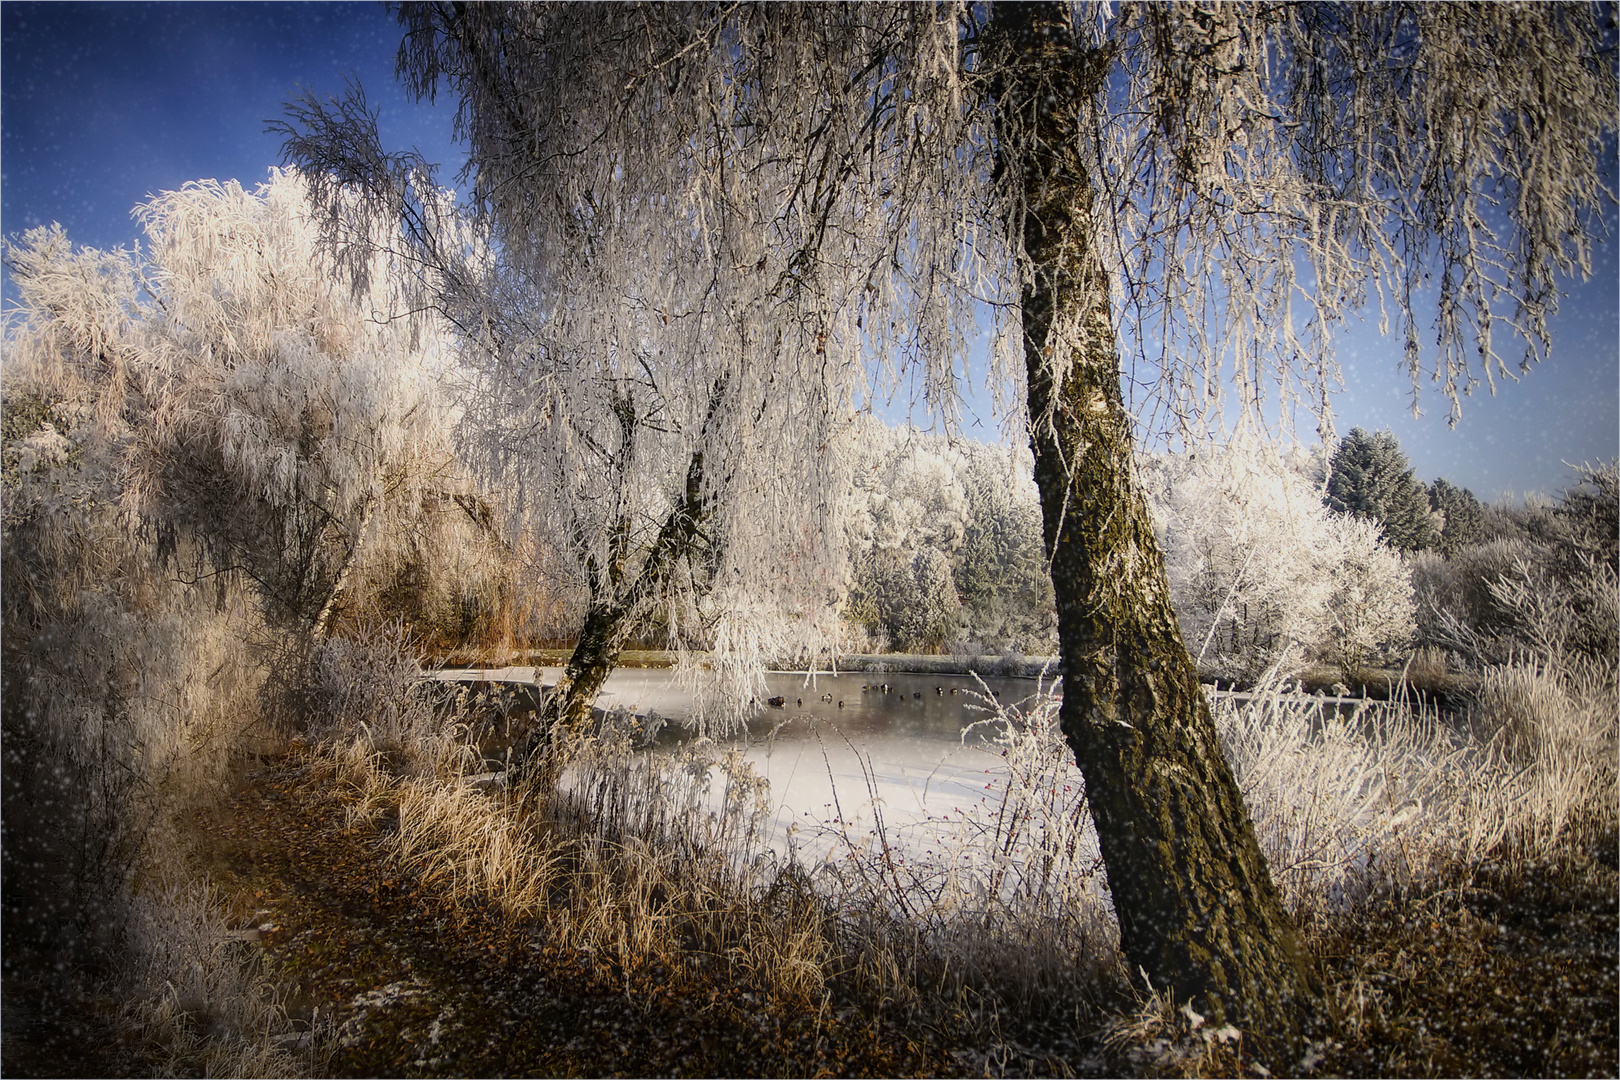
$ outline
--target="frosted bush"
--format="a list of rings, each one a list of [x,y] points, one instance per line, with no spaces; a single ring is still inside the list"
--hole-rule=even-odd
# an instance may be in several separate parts
[[[1041,512],[1032,473],[1032,459],[1027,449],[972,443],[963,446],[966,470],[959,474],[968,498],[969,520],[953,574],[962,603],[962,631],[970,644],[964,651],[974,653],[1011,648],[1030,654],[1051,655],[1057,652],[1055,600],[1044,554]]]
[[[1456,648],[1457,628],[1462,627],[1480,636],[1480,644],[1490,653],[1495,647],[1490,644],[1508,631],[1511,621],[1491,593],[1490,583],[1510,572],[1520,561],[1539,561],[1536,547],[1529,540],[1499,538],[1465,547],[1446,558],[1435,552],[1422,552],[1409,562],[1417,605],[1420,640]]]
[[[247,1076],[298,1075],[298,1062],[272,1044],[272,1034],[284,1019],[258,963],[224,921],[213,889],[172,883],[137,894],[131,905],[129,941],[130,962],[122,978],[129,1000],[125,1019],[139,1028],[140,1038],[161,1044],[169,1057],[162,1070],[171,1075]]]
[[[146,313],[141,355],[151,369],[156,406],[136,466],[136,488],[148,512],[166,514],[205,537],[216,564],[242,567],[266,597],[270,616],[322,631],[366,546],[374,540],[382,506],[419,497],[425,481],[450,463],[448,407],[439,384],[443,348],[434,324],[411,316],[392,286],[399,276],[380,253],[363,292],[340,283],[297,175],[278,173],[253,192],[233,183],[197,182],[159,196],[136,210],[149,238],[151,288],[160,301]]]
[[[1225,446],[1204,448],[1187,456],[1159,458],[1144,469],[1149,500],[1166,563],[1172,598],[1188,648],[1196,660],[1255,676],[1271,666],[1285,672],[1313,655],[1338,663],[1354,663],[1399,648],[1411,634],[1411,588],[1398,557],[1380,543],[1377,530],[1327,512],[1316,490],[1254,437],[1240,434]]]
[[[1446,647],[1471,665],[1482,668],[1509,663],[1527,654],[1556,665],[1575,655],[1601,659],[1612,665],[1620,661],[1620,564],[1612,522],[1618,514],[1614,465],[1578,467],[1579,483],[1566,490],[1557,504],[1529,496],[1520,507],[1505,503],[1490,507],[1487,516],[1496,525],[1496,538],[1457,551],[1449,560],[1423,559],[1413,568],[1421,602],[1422,639]]]
[[[958,476],[962,458],[942,440],[925,436],[908,427],[890,428],[870,417],[857,422],[850,460],[851,471],[845,527],[854,572],[845,605],[846,617],[865,631],[875,644],[904,651],[935,647],[955,634],[959,601],[949,560],[961,547],[967,523],[968,503]]]
[[[1410,578],[1399,555],[1380,542],[1378,526],[1373,522],[1339,515],[1329,522],[1329,573],[1328,622],[1315,647],[1321,655],[1338,665],[1350,680],[1364,679],[1366,665],[1376,661],[1391,662],[1408,648],[1416,627],[1415,608]]]

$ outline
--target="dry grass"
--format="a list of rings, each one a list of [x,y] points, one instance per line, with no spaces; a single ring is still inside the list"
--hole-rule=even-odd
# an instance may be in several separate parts
[[[521,802],[494,785],[466,783],[442,731],[396,724],[392,742],[370,732],[324,751],[356,821],[398,815],[391,845],[404,871],[460,903],[487,903],[599,955],[739,979],[779,997],[814,1004],[835,990],[917,1018],[949,1016],[969,1041],[1040,1044],[1075,1067],[1102,1031],[1121,1068],[1194,1076],[1245,1070],[1240,1037],[1204,1026],[1166,991],[1132,1003],[1079,779],[1048,699],[1021,713],[986,699],[986,721],[1004,763],[990,799],[957,812],[925,851],[890,836],[878,805],[872,832],[838,834],[831,857],[805,868],[768,854],[765,786],[736,752],[700,739],[667,753],[639,749],[628,725],[610,725],[566,745],[564,781],[552,797]],[[1319,705],[1273,688],[1245,706],[1220,702],[1216,720],[1281,889],[1312,941],[1328,941],[1391,897],[1429,896],[1488,866],[1495,873],[1562,849],[1573,823],[1595,821],[1614,786],[1614,688],[1600,670],[1523,666],[1492,673],[1470,724],[1458,724],[1403,704],[1373,703],[1325,718]],[[1380,999],[1352,980],[1330,988],[1336,1020],[1347,1032],[1376,1029]]]
[[[207,887],[174,883],[144,890],[133,899],[124,981],[126,1038],[143,1046],[143,1055],[161,1075],[247,1076],[293,1076],[302,1072],[298,1059],[276,1047],[274,1037],[287,1026],[272,985],[261,976],[255,956],[245,945],[252,932],[232,931],[222,918],[220,900]]]
[[[984,699],[996,774],[989,797],[952,813],[924,846],[890,834],[874,792],[838,792],[837,799],[874,802],[871,832],[832,827],[832,855],[808,867],[770,852],[767,787],[736,750],[702,739],[656,753],[637,745],[633,724],[611,723],[562,743],[563,781],[550,797],[519,799],[488,779],[472,781],[467,702],[436,705],[417,681],[400,632],[382,629],[309,657],[326,703],[304,733],[311,780],[332,790],[356,835],[382,836],[399,873],[453,905],[500,912],[506,919],[616,963],[618,971],[665,969],[673,980],[727,980],[811,1011],[850,1001],[979,1048],[960,1060],[992,1070],[1106,1068],[1170,1075],[1240,1074],[1250,1069],[1238,1034],[1211,1030],[1167,989],[1131,996],[1081,786],[1049,698],[1020,711]],[[1244,706],[1219,702],[1215,719],[1286,901],[1330,966],[1328,1027],[1300,1071],[1347,1059],[1402,1071],[1399,1054],[1380,1058],[1368,1048],[1385,1038],[1407,1055],[1435,1052],[1406,1017],[1429,964],[1441,968],[1482,947],[1469,913],[1484,880],[1501,896],[1534,880],[1536,867],[1614,829],[1616,694],[1612,671],[1587,661],[1565,666],[1524,662],[1487,672],[1477,706],[1461,723],[1403,705],[1372,703],[1336,716],[1275,686]],[[149,883],[130,895],[125,1030],[164,1071],[291,1074],[299,1065],[272,1042],[283,1023],[270,992],[205,890]],[[1401,944],[1388,919],[1420,907],[1441,938]],[[142,882],[180,881],[151,867]],[[1357,934],[1387,949],[1362,955]]]
[[[702,968],[723,965],[751,983],[787,997],[808,1000],[824,992],[833,947],[825,904],[790,873],[772,874],[741,856],[755,849],[762,825],[761,783],[738,755],[701,740],[666,758],[637,752],[624,732],[612,729],[574,741],[565,752],[570,762],[560,790],[549,798],[509,796],[497,785],[431,775],[398,776],[389,769],[390,755],[361,740],[324,750],[329,774],[341,780],[351,815],[369,821],[384,813],[398,816],[390,847],[404,872],[454,903],[495,905],[510,918],[538,923],[551,938],[620,958]],[[709,810],[707,789],[715,775],[724,786],[719,809]]]

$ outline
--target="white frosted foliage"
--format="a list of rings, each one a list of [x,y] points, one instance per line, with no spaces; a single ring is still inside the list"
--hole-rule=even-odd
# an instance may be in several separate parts
[[[408,247],[436,267],[420,278],[458,327],[482,407],[467,428],[490,473],[518,491],[541,545],[559,554],[563,578],[610,609],[663,607],[676,644],[714,647],[726,588],[790,614],[843,581],[837,458],[855,407],[910,387],[951,424],[962,357],[979,311],[991,311],[998,401],[1019,401],[1023,359],[1018,295],[1037,270],[1019,253],[1026,207],[1020,169],[995,160],[998,149],[1020,155],[1025,120],[1000,109],[1001,76],[1028,74],[981,7],[963,4],[407,6],[401,69],[416,92],[457,94],[468,148],[469,218],[488,240],[486,257],[428,235],[444,225],[406,156],[384,154],[359,102],[300,106],[289,146],[332,205],[345,182],[369,186],[370,201],[424,230]],[[1133,344],[1129,402],[1150,431],[1181,434],[1220,414],[1225,390],[1255,417],[1269,398],[1327,413],[1334,324],[1370,301],[1405,340],[1414,387],[1429,367],[1452,408],[1475,382],[1505,373],[1502,327],[1525,342],[1527,360],[1544,355],[1556,276],[1590,266],[1590,224],[1605,194],[1596,152],[1612,124],[1613,77],[1588,10],[1549,6],[1357,5],[1318,19],[1305,7],[1078,5],[1072,8],[1085,61],[1102,64],[1097,89],[1077,110],[1076,171],[1089,179],[1095,256],[1120,341]],[[635,585],[684,496],[705,518],[675,571],[655,566],[657,600]],[[1439,352],[1420,356],[1413,298],[1428,279],[1440,282]],[[1045,345],[1058,382],[1081,327],[1059,325]]]
[[[1254,675],[1271,666],[1286,673],[1313,659],[1353,665],[1407,645],[1413,632],[1415,607],[1410,579],[1399,556],[1380,542],[1378,529],[1329,512],[1317,489],[1251,434],[1240,434],[1224,445],[1207,444],[1185,457],[1157,457],[1144,471],[1158,538],[1165,555],[1172,597],[1189,651],[1197,660]]]
[[[145,455],[138,460],[145,501],[167,504],[213,537],[217,559],[240,564],[281,604],[304,620],[323,621],[326,604],[367,537],[379,505],[402,498],[449,464],[447,399],[437,379],[445,361],[432,325],[408,316],[393,284],[400,275],[378,255],[364,289],[341,283],[296,175],[277,172],[254,192],[232,182],[200,181],[160,195],[136,211],[148,233],[149,288],[155,300],[147,313],[141,350],[158,394]]]

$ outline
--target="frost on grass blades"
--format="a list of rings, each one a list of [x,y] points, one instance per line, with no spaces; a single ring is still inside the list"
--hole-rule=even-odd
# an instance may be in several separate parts
[[[926,1013],[971,1000],[987,1034],[1060,1000],[1086,1017],[1087,1031],[1113,1024],[1115,1048],[1144,1071],[1231,1068],[1220,1055],[1243,1054],[1242,1041],[1176,1005],[1174,987],[1154,987],[1135,1012],[1119,1013],[1125,981],[1114,916],[1073,756],[1057,727],[1057,702],[1043,692],[1014,708],[987,694],[954,762],[979,778],[912,813],[851,736],[850,758],[824,789],[825,812],[789,842],[756,748],[697,739],[648,752],[639,727],[610,717],[593,733],[581,733],[554,799],[524,810],[497,788],[474,787],[441,771],[398,772],[399,750],[367,739],[339,755],[353,806],[398,806],[397,852],[414,873],[472,904],[484,898],[564,939],[619,957],[643,953],[695,971],[718,956],[734,977],[811,997],[848,982]],[[1493,864],[1521,865],[1555,851],[1578,823],[1601,811],[1614,792],[1614,680],[1593,666],[1564,673],[1520,665],[1495,672],[1473,713],[1441,716],[1397,701],[1344,708],[1272,682],[1244,704],[1223,696],[1213,704],[1220,738],[1253,813],[1257,834],[1289,909],[1313,941],[1376,902],[1426,903]]]

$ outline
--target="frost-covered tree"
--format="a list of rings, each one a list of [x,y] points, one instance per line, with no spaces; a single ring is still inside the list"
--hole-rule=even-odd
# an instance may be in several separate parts
[[[1253,438],[1239,437],[1223,445],[1209,444],[1190,454],[1161,457],[1145,464],[1144,483],[1166,563],[1168,582],[1184,639],[1197,662],[1253,675],[1276,663],[1298,663],[1319,633],[1329,588],[1324,547],[1327,513],[1316,494]]]
[[[929,547],[952,556],[962,547],[970,507],[959,476],[963,455],[942,437],[926,435],[909,426],[890,427],[868,417],[857,420],[848,442],[851,473],[845,524],[852,548],[911,550]]]
[[[136,210],[148,237],[146,276],[152,300],[144,310],[139,358],[152,415],[142,427],[130,494],[163,529],[185,528],[205,541],[210,572],[239,573],[250,579],[266,601],[272,621],[322,634],[385,504],[408,500],[436,475],[449,472],[448,416],[438,370],[446,360],[430,327],[405,319],[396,276],[378,254],[363,291],[339,283],[298,177],[279,174],[253,192],[236,183],[198,182],[159,196]]]
[[[1039,504],[1028,453],[1010,452],[1002,446],[971,443],[961,449],[967,462],[960,476],[968,502],[968,518],[953,574],[961,600],[965,635],[984,646],[1011,648],[1027,653],[1049,655],[1055,648],[1056,617],[1050,577],[1045,568]]]
[[[1388,429],[1370,433],[1355,427],[1336,448],[1329,465],[1325,497],[1326,504],[1336,511],[1377,523],[1386,541],[1402,551],[1415,552],[1432,546],[1437,538],[1424,485],[1416,480],[1396,437]]]
[[[582,598],[578,641],[538,731],[583,722],[629,635],[651,620],[665,628],[706,724],[734,725],[761,689],[764,663],[800,652],[818,656],[836,639],[834,605],[846,584],[842,506],[861,348],[855,282],[828,296],[803,288],[789,259],[795,236],[827,227],[800,214],[796,154],[766,139],[738,145],[731,126],[685,115],[683,133],[651,140],[620,127],[579,160],[553,155],[553,132],[494,104],[523,95],[523,66],[488,68],[489,85],[466,79],[485,42],[441,39],[424,22],[419,85],[431,85],[442,59],[471,94],[475,224],[490,246],[447,241],[457,224],[442,216],[414,162],[390,160],[375,148],[375,126],[358,97],[330,106],[307,102],[288,146],[310,163],[318,200],[338,208],[358,188],[384,213],[406,222],[425,297],[459,328],[463,363],[476,377],[465,413],[466,451],[512,498],[529,540],[558,554],[561,583]],[[631,63],[629,41],[603,42],[590,33],[545,55],[585,97],[557,105],[583,119],[606,73]],[[659,110],[655,86],[646,83],[626,103],[635,116]],[[727,117],[739,106],[719,84],[706,88]],[[509,13],[522,25],[558,14],[536,9]],[[333,229],[343,251],[363,250],[345,230]],[[671,154],[690,174],[662,176]],[[670,8],[653,17],[671,25],[686,15]],[[695,73],[675,65],[688,90]]]
[[[961,456],[942,437],[923,435],[910,426],[891,428],[872,418],[861,418],[850,437],[849,500],[844,518],[853,579],[847,615],[873,632],[882,644],[903,651],[935,649],[954,635],[960,604],[950,562],[963,543],[970,508],[958,476]]]
[[[1437,478],[1428,488],[1428,499],[1431,513],[1438,512],[1443,518],[1435,546],[1444,555],[1450,556],[1482,539],[1484,507],[1469,489],[1456,487],[1443,478]]]
[[[1253,677],[1268,668],[1284,672],[1317,659],[1355,669],[1370,659],[1408,644],[1413,628],[1412,587],[1398,554],[1383,543],[1377,527],[1328,511],[1316,487],[1250,432],[1241,432],[1223,444],[1206,444],[1193,454],[1158,457],[1145,464],[1144,481],[1166,563],[1169,585],[1184,637],[1198,662]]]
[[[1416,606],[1411,578],[1400,556],[1384,544],[1376,524],[1348,515],[1329,522],[1329,540],[1324,549],[1326,575],[1331,586],[1327,599],[1329,621],[1318,652],[1340,667],[1348,682],[1361,682],[1367,679],[1367,665],[1373,661],[1394,659],[1409,646],[1416,628]]]
[[[1208,444],[1187,455],[1163,456],[1144,465],[1144,484],[1166,564],[1168,582],[1183,636],[1196,661],[1253,676],[1272,664],[1300,662],[1319,631],[1328,589],[1323,546],[1327,513],[1316,494],[1253,438],[1238,437],[1223,445]]]
[[[74,249],[60,226],[32,230],[4,245],[19,303],[6,312],[3,381],[3,676],[5,687],[7,904],[43,875],[73,878],[53,883],[82,929],[110,919],[136,872],[159,873],[169,829],[188,801],[220,782],[245,733],[265,721],[259,699],[281,642],[300,648],[323,629],[379,518],[396,512],[448,462],[447,429],[432,366],[436,358],[431,326],[393,319],[392,270],[376,264],[370,287],[358,292],[337,281],[297,178],[278,176],[255,191],[206,181],[164,194],[138,209],[149,242],[139,252]]]
[[[32,230],[5,248],[21,303],[7,314],[5,501],[7,659],[34,666],[25,684],[36,715],[49,715],[61,699],[92,707],[105,687],[82,684],[89,666],[130,664],[115,680],[156,687],[199,640],[221,649],[222,630],[191,608],[230,609],[236,635],[267,620],[283,640],[322,632],[367,537],[372,512],[428,481],[448,460],[444,412],[432,370],[433,340],[388,317],[388,272],[379,266],[370,290],[359,294],[337,283],[296,178],[279,176],[255,192],[207,181],[161,195],[138,210],[150,241],[143,255],[74,249],[60,228]],[[178,689],[167,704],[189,721]],[[71,638],[101,658],[85,661]],[[119,629],[96,629],[103,616]],[[155,673],[141,684],[142,663]]]
[[[511,413],[510,430],[606,430],[594,454],[611,469],[641,457],[619,433],[658,427],[682,434],[673,456],[694,494],[671,527],[713,540],[714,612],[752,592],[721,593],[721,585],[766,586],[772,611],[790,570],[821,550],[783,541],[832,534],[811,491],[839,472],[823,465],[857,385],[910,368],[949,420],[956,355],[980,299],[1000,315],[998,363],[1021,376],[1066,674],[1062,724],[1085,776],[1130,968],[1279,1048],[1295,1047],[1317,986],[1272,884],[1179,632],[1146,505],[1136,482],[1120,344],[1130,342],[1150,430],[1197,424],[1230,385],[1249,411],[1277,384],[1282,398],[1325,407],[1334,323],[1376,293],[1405,346],[1414,389],[1424,372],[1413,302],[1421,284],[1438,285],[1436,380],[1455,411],[1463,391],[1506,372],[1496,326],[1523,333],[1526,363],[1543,355],[1558,275],[1587,270],[1603,185],[1599,152],[1613,125],[1614,78],[1590,7],[1559,5],[744,5],[403,5],[402,71],[417,92],[459,94],[473,206],[492,234],[490,287],[442,290],[446,308],[485,296],[460,322],[532,405]],[[417,206],[353,112],[308,109],[292,148],[317,180],[368,182],[408,218]],[[774,504],[740,497],[770,490],[784,471],[806,492],[792,532]],[[613,528],[581,535],[599,567],[613,562]],[[557,504],[562,515],[613,502],[584,487]],[[769,471],[751,449],[772,433]],[[633,384],[637,406],[614,413]]]
[[[854,584],[847,605],[847,614],[868,631],[868,640],[882,651],[913,652],[934,652],[955,636],[959,628],[960,604],[948,557],[936,547],[927,545],[911,550],[877,547],[857,557]]]
[[[852,565],[852,586],[844,616],[867,629],[881,648],[932,649],[958,637],[979,647],[1049,650],[1055,618],[1041,544],[1040,511],[1028,461],[1000,446],[920,432],[906,424],[892,429],[871,418],[860,420],[849,457],[851,468],[849,507],[844,520]]]

